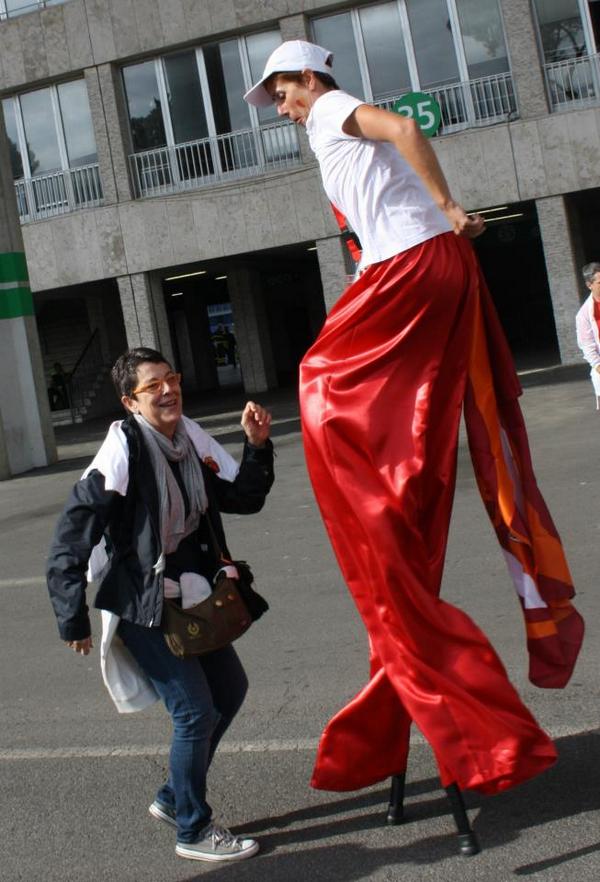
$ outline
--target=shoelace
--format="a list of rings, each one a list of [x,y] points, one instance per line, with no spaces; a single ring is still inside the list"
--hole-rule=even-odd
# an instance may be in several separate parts
[[[237,837],[231,833],[231,831],[224,827],[218,824],[212,824],[209,835],[214,848],[222,843],[226,847],[235,846],[239,846],[239,841]]]

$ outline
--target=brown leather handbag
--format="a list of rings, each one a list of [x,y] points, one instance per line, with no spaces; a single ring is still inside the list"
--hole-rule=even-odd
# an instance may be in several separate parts
[[[205,654],[227,646],[246,632],[254,620],[258,619],[269,607],[265,599],[252,588],[253,575],[246,561],[227,561],[220,550],[209,516],[207,516],[208,527],[217,555],[222,564],[235,566],[239,574],[238,580],[219,573],[212,595],[201,602],[185,609],[175,601],[164,598],[161,625],[167,645],[175,657],[184,658]]]
[[[161,625],[167,645],[173,654],[182,658],[208,653],[228,645],[241,636],[250,626],[253,620],[240,592],[237,579],[227,577],[223,575],[217,583],[210,597],[194,606],[184,609],[176,602],[168,599],[164,600]]]

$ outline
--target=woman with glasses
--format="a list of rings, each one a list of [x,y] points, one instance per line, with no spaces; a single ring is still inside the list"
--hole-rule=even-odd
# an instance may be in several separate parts
[[[113,380],[128,417],[112,424],[98,453],[74,488],[57,525],[50,551],[47,572],[48,586],[62,639],[77,653],[87,656],[92,648],[91,627],[85,598],[86,572],[99,585],[94,605],[102,611],[103,629],[101,659],[103,678],[120,713],[141,710],[160,698],[172,717],[173,730],[168,777],[148,809],[152,816],[177,828],[176,854],[184,858],[212,861],[235,861],[256,854],[258,842],[239,838],[214,821],[206,797],[206,773],[217,746],[243,701],[247,688],[246,674],[232,645],[200,657],[181,659],[170,653],[160,627],[163,598],[178,598],[185,608],[209,596],[213,579],[221,565],[215,545],[228,555],[220,512],[246,514],[260,511],[273,481],[273,449],[269,439],[271,416],[262,406],[248,401],[240,421],[246,437],[240,467],[225,450],[193,421],[183,416],[180,377],[160,352],[139,347],[122,354],[112,369]]]

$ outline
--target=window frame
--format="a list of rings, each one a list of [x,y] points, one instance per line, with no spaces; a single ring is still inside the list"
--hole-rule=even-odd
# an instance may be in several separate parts
[[[367,5],[363,3],[344,10],[339,10],[335,13],[331,12],[311,16],[311,35],[315,38],[312,29],[312,22],[344,11],[350,14],[352,27],[359,65],[359,69],[365,100],[369,103],[383,99],[373,96],[360,20],[360,10]],[[409,16],[406,0],[392,0],[398,8],[410,79],[411,91],[420,91],[424,88],[431,90],[431,86],[424,87],[421,86]],[[458,71],[457,83],[468,83],[471,79],[469,74],[460,21],[456,0],[445,0],[448,14]],[[502,9],[499,2],[498,6],[509,73],[511,68],[506,31]],[[382,4],[390,0],[379,0]],[[581,3],[585,0],[577,0]]]
[[[83,82],[88,93],[85,77],[76,77],[40,87],[27,89],[2,98],[2,102],[10,102],[15,121],[15,126],[23,173],[21,177],[12,179],[16,189],[21,221],[51,216],[91,204],[101,204],[103,197],[100,177],[97,141],[90,109],[90,123],[96,149],[96,162],[70,166],[62,117],[58,87],[64,83]],[[53,124],[57,143],[60,167],[52,171],[32,174],[28,145],[21,102],[21,96],[49,90]],[[88,193],[96,192],[90,199],[81,199],[81,184],[74,183],[72,175],[79,175],[92,168],[96,169],[91,186],[87,177],[82,178],[88,181]]]
[[[18,17],[44,9],[48,7],[46,0],[30,0],[29,4],[16,11],[7,10],[6,4],[5,0],[0,0],[0,22],[11,20]],[[66,0],[55,0],[55,2],[50,4],[51,6],[56,5],[60,5],[63,3],[68,1]]]
[[[600,46],[596,46],[588,0],[577,0],[577,5],[579,10],[587,55],[591,56],[600,52]],[[532,4],[532,13],[540,58],[543,65],[551,64],[554,62],[546,60],[542,37],[541,27],[538,15],[537,5],[534,1]]]
[[[70,166],[63,124],[58,87],[64,83],[77,82],[86,82],[84,76],[71,79],[52,84],[20,91],[14,94],[3,97],[2,101],[11,102],[15,119],[15,123],[23,167],[23,178],[17,180],[30,180],[39,177],[71,171],[81,167],[77,165]],[[32,175],[27,138],[21,104],[21,97],[25,95],[46,90],[50,91],[50,102],[59,155],[60,167],[53,172],[40,173],[40,175]],[[96,138],[90,111],[90,119],[96,147],[96,156],[98,156]]]
[[[164,64],[164,60],[170,56],[187,51],[194,52],[207,125],[208,138],[215,139],[244,129],[233,129],[227,133],[218,134],[215,118],[209,82],[204,55],[204,45],[199,45],[186,50],[179,49],[175,52],[165,53],[148,60],[152,60],[154,65],[162,116],[166,139],[165,149],[172,149],[181,145],[175,140],[169,104],[167,76]],[[246,35],[229,38],[236,40],[242,70],[246,88],[250,88],[252,84],[248,51],[246,43]],[[249,117],[249,128],[254,131],[260,130],[261,126],[257,109],[253,105],[248,105]],[[144,61],[121,66],[121,78],[126,96],[126,92],[123,71],[127,68]],[[147,152],[144,150],[133,150],[133,154]],[[130,128],[131,120],[127,106],[128,122]]]

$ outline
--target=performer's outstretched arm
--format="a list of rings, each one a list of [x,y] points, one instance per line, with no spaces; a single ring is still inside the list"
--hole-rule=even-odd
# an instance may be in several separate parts
[[[364,103],[356,108],[344,123],[343,128],[346,134],[377,141],[391,142],[419,176],[427,188],[438,207],[445,213],[456,234],[472,238],[478,236],[484,229],[484,219],[479,215],[468,215],[460,205],[453,200],[443,173],[435,153],[428,140],[421,132],[414,120]]]

